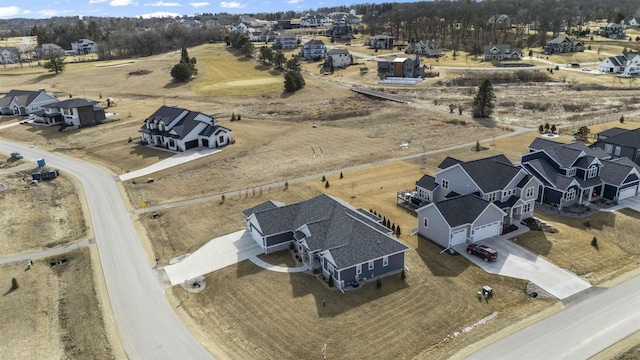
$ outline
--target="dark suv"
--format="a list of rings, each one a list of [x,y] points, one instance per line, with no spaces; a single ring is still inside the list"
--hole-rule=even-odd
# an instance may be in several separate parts
[[[488,262],[489,261],[493,261],[497,260],[498,256],[498,252],[485,245],[473,244],[469,244],[467,248],[467,253],[475,255],[481,257],[484,261]]]

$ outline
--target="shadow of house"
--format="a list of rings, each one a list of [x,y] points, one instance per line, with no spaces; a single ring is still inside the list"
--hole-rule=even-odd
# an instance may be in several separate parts
[[[434,276],[443,277],[455,277],[462,273],[472,264],[465,258],[456,253],[451,253],[447,251],[443,252],[444,248],[432,241],[418,234],[418,246],[415,250],[418,255]]]

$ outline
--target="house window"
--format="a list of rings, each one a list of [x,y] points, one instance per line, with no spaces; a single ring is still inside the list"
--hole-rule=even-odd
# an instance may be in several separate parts
[[[613,145],[609,144],[605,144],[604,151],[609,154],[611,154],[613,150]]]
[[[621,152],[621,148],[620,146],[616,146],[615,149],[615,153],[613,153],[617,156],[619,156]]]
[[[368,264],[368,270],[373,270],[374,268],[374,261],[369,261]]]
[[[449,184],[448,180],[443,179],[442,181],[442,185],[443,189],[449,189]]]
[[[529,187],[528,189],[527,187],[526,193],[526,197],[530,197],[534,195],[534,187]]]
[[[428,219],[426,218],[424,218],[424,227],[427,228],[428,226]]]
[[[63,110],[63,114],[66,115],[72,115],[72,109],[61,109]]]
[[[383,267],[389,266],[388,265],[388,256],[384,256],[383,259]]]
[[[596,177],[598,172],[598,168],[595,166],[590,168],[589,168],[587,176],[587,178],[592,178]]]
[[[220,135],[222,136],[219,136],[218,143],[222,144],[223,142],[224,144],[224,136]]]
[[[359,264],[357,265],[356,266],[356,275],[358,275],[362,274],[362,266],[363,265]]]
[[[575,189],[571,189],[566,193],[565,198],[565,200],[569,201],[574,200],[576,196],[576,192]]]
[[[575,176],[576,174],[576,169],[574,168],[572,168],[567,171],[567,176]]]
[[[532,209],[532,203],[526,203],[524,206],[524,208],[523,212],[526,213],[530,212]]]
[[[488,201],[492,202],[496,200],[496,193],[494,192],[495,193],[490,193],[488,196]]]

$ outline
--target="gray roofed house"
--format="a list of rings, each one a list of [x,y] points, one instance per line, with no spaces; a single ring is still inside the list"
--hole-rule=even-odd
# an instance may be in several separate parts
[[[434,204],[442,214],[448,224],[452,227],[456,227],[465,224],[469,224],[476,220],[478,217],[491,203],[472,194],[467,194],[438,202]]]
[[[217,148],[225,146],[231,143],[231,130],[218,124],[215,118],[204,114],[176,107],[162,106],[148,118],[145,121],[140,131],[142,135],[142,141],[148,144],[165,148],[176,151],[185,151],[190,149],[199,147],[210,148]]]
[[[343,288],[363,280],[389,275],[403,270],[405,265],[405,254],[410,248],[389,235],[391,230],[382,225],[379,218],[354,207],[339,199],[328,195],[320,195],[311,199],[295,204],[280,206],[262,204],[244,211],[247,229],[258,244],[267,254],[294,246],[304,263],[310,270],[321,269],[325,276],[332,276],[338,288]]]
[[[60,101],[52,95],[48,93],[43,89],[37,91],[15,90],[11,90],[2,98],[0,98],[0,114],[5,115],[28,115],[43,109],[44,106],[50,104]]]
[[[97,102],[89,99],[73,98],[46,105],[44,107],[43,121],[47,124],[54,125],[63,122],[67,126],[74,126],[78,128],[89,126],[96,125],[105,120],[106,116],[103,108],[99,106]]]
[[[492,61],[515,60],[520,60],[523,54],[521,48],[517,48],[513,47],[509,44],[492,44],[488,45],[485,45],[483,49],[483,61]]]
[[[303,44],[301,51],[301,55],[304,59],[309,60],[315,60],[324,59],[327,54],[326,45],[320,40],[311,40]]]
[[[594,148],[603,151],[612,157],[627,157],[636,164],[640,164],[640,128],[631,130],[617,128],[613,128],[597,134],[597,141],[591,146]]]
[[[634,75],[640,75],[640,53],[635,52],[624,52],[619,55],[610,57],[603,60],[599,65],[599,71],[605,73],[619,74]]]
[[[563,37],[562,35],[546,42],[544,49],[544,54],[550,55],[556,53],[579,52],[584,52],[584,46],[582,42],[572,39],[565,35]]]

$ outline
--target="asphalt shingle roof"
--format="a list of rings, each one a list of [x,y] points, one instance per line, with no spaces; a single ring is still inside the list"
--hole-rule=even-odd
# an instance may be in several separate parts
[[[534,141],[529,145],[529,149],[536,150],[540,150],[551,147],[564,144],[559,142],[551,140],[538,137],[534,139]]]
[[[600,142],[612,144],[622,146],[634,148],[640,148],[640,128],[637,129],[624,131],[625,132],[620,132],[616,135],[612,135],[603,140],[600,140]]]
[[[176,107],[162,106],[148,118],[145,120],[145,124],[142,126],[141,131],[162,135],[163,136],[181,139],[190,133],[198,124],[202,123],[206,124],[205,128],[199,133],[200,135],[207,136],[214,133],[219,127],[213,120],[214,125],[208,124],[194,119],[202,113]],[[162,122],[167,126],[165,131],[153,130],[147,129],[146,124],[153,121]],[[169,125],[185,111],[189,112],[170,128]],[[169,134],[173,130],[177,135]],[[203,114],[201,115],[208,116]]]
[[[67,109],[78,108],[96,105],[98,102],[87,99],[77,98],[69,99],[57,102],[52,104],[46,105],[43,107],[52,108],[62,108]]]
[[[502,190],[509,184],[520,171],[520,169],[514,166],[504,155],[500,154],[495,156],[477,160],[460,163],[460,165],[480,188],[485,193]]]
[[[613,136],[629,131],[628,129],[625,129],[617,127],[613,127],[613,128],[608,129],[601,132],[597,134],[598,136],[602,135],[603,136],[609,137]]]
[[[459,163],[462,163],[462,161],[448,156],[438,165],[437,169],[445,169]]]
[[[417,182],[416,180],[416,185],[428,190],[433,191],[440,184],[436,184],[435,179],[433,176],[428,175],[424,174]]]
[[[243,214],[247,217],[254,213],[271,209],[283,206],[286,204],[270,200],[265,202],[244,210]]]
[[[604,169],[607,171],[602,171],[600,177],[604,182],[609,184],[618,186],[622,185],[627,177],[632,173],[634,168],[638,171],[637,165],[627,158],[619,158],[621,159],[625,159],[628,161],[620,161],[617,159],[613,161],[603,160]]]
[[[16,97],[16,104],[22,107],[25,107],[31,103],[39,95],[45,91],[36,91],[14,90],[10,90],[0,101],[0,107],[8,107],[12,100]]]
[[[566,190],[569,186],[573,180],[573,178],[558,174],[555,168],[554,168],[549,164],[545,161],[538,159],[530,161],[525,164],[530,170],[533,169],[534,171],[534,175],[538,174],[544,177],[542,178],[536,175],[541,181],[554,187],[561,190]]]
[[[445,200],[435,203],[435,205],[448,223],[450,227],[454,227],[474,222],[478,217],[490,204],[488,201],[471,194]]]

